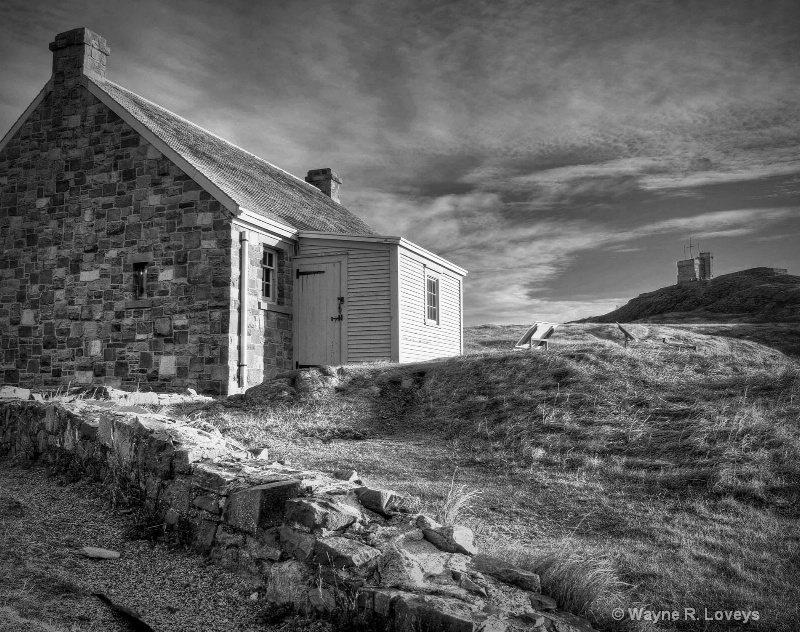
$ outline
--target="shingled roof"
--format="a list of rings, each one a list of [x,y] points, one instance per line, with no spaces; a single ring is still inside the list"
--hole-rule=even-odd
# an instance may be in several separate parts
[[[144,98],[108,80],[89,77],[90,81],[191,165],[241,207],[270,219],[299,230],[371,235],[376,233],[371,227],[341,205],[335,202],[315,187]]]

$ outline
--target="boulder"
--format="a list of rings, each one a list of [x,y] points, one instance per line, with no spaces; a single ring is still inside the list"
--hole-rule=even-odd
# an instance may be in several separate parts
[[[297,525],[312,530],[324,528],[333,531],[343,529],[359,520],[363,517],[360,511],[347,505],[340,504],[330,500],[318,498],[314,499],[298,498],[286,501],[286,512],[284,522],[290,525]]]
[[[316,542],[316,538],[309,534],[301,532],[286,526],[282,526],[280,530],[280,540],[282,549],[287,553],[296,559],[304,562],[310,559],[314,553]]]
[[[423,528],[423,533],[426,539],[442,550],[452,553],[460,553],[470,555],[474,555],[477,551],[473,541],[473,534],[472,530],[466,527],[457,525],[451,526],[441,526],[437,528]]]
[[[360,503],[368,509],[387,516],[392,516],[399,512],[405,502],[402,496],[392,490],[377,490],[366,487],[362,487],[355,490],[357,496]]]
[[[273,564],[267,574],[267,589],[265,597],[269,602],[280,605],[296,605],[306,603],[309,594],[310,572],[306,565],[296,560],[290,560],[285,562]]]
[[[527,591],[537,594],[541,592],[541,584],[539,575],[535,573],[522,569],[502,560],[487,555],[480,554],[473,556],[472,563],[472,568],[480,572],[490,575],[501,582],[515,586]]]

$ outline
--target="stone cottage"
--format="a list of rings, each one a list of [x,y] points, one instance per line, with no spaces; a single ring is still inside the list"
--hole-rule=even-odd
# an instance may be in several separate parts
[[[332,169],[314,169],[303,181],[106,79],[107,42],[89,29],[79,28],[54,37],[52,78],[0,142],[0,232],[3,244],[0,272],[1,373],[5,384],[36,386],[92,384],[147,390],[167,390],[191,387],[208,394],[235,394],[287,368],[379,360],[405,362],[457,354],[462,351],[462,280],[467,271],[402,238],[380,235],[339,203],[340,178]]]

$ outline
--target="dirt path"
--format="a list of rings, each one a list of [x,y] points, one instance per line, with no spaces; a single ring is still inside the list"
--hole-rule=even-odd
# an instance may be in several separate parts
[[[109,509],[92,484],[83,482],[65,485],[56,477],[48,477],[46,468],[15,465],[0,459],[0,632],[101,631],[108,632],[135,629],[92,593],[104,593],[113,601],[136,611],[146,623],[159,632],[232,630],[264,632],[268,627],[256,621],[265,608],[263,601],[250,599],[256,589],[246,580],[209,564],[201,556],[149,541],[127,539],[125,533],[132,523],[132,518]],[[84,546],[100,547],[120,552],[120,558],[115,560],[88,559],[77,552]]]

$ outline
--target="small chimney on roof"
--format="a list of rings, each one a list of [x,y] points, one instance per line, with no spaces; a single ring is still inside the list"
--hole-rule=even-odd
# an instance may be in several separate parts
[[[85,75],[97,79],[105,79],[106,61],[107,57],[110,53],[110,49],[105,39],[85,27],[82,27],[58,34],[53,42],[49,44],[49,48],[53,53],[53,76],[55,85],[62,85],[66,88],[70,88],[78,83],[81,77]]]
[[[305,181],[311,184],[320,190],[326,195],[330,197],[335,203],[340,203],[339,192],[342,181],[337,173],[330,168],[325,168],[308,171]]]

